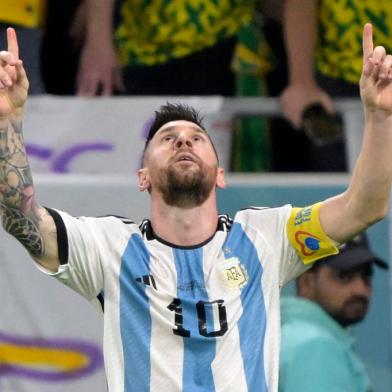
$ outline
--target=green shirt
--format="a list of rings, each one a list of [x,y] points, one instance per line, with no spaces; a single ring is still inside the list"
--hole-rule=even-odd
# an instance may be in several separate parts
[[[352,349],[353,339],[347,329],[343,328],[322,309],[318,304],[299,297],[283,297],[281,305],[282,317],[282,335],[279,392],[371,392],[370,382],[363,365]]]

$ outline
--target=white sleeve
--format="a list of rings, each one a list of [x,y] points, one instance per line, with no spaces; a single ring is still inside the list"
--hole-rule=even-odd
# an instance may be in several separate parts
[[[282,208],[282,212],[285,212],[281,215],[280,228],[281,232],[282,244],[281,249],[282,255],[280,259],[280,271],[279,276],[280,286],[282,287],[292,280],[296,278],[307,270],[312,266],[308,264],[305,264],[296,249],[292,245],[289,239],[287,231],[287,223],[291,215],[293,209],[291,205],[287,205]]]
[[[247,209],[241,212],[241,220],[245,225],[249,225],[258,232],[262,240],[257,246],[262,254],[262,259],[268,258],[268,265],[263,266],[269,271],[269,274],[276,276],[279,281],[279,286],[282,287],[291,280],[298,276],[309,268],[302,261],[298,253],[289,240],[286,229],[286,224],[291,214],[292,208],[290,204],[285,206],[276,208],[257,208]],[[267,252],[264,248],[268,249]]]
[[[271,208],[262,210],[263,216],[262,225],[269,227],[269,230],[265,232],[265,236],[269,236],[268,241],[272,246],[278,260],[279,266],[279,284],[281,288],[293,279],[294,279],[307,270],[311,266],[306,266],[303,262],[295,248],[292,245],[289,240],[287,232],[287,222],[291,215],[292,209],[292,205],[287,205],[277,208]]]
[[[96,298],[103,288],[103,274],[102,261],[107,241],[105,230],[100,218],[92,218],[84,217],[76,218],[62,211],[48,209],[56,224],[60,264],[58,272],[54,273],[50,272],[39,266],[42,271],[53,276],[58,280],[83,296],[90,301]]]

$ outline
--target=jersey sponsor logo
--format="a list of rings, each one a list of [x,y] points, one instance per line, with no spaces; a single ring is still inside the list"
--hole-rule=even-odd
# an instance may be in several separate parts
[[[313,255],[316,251],[320,249],[320,243],[321,239],[310,233],[305,231],[297,231],[295,234],[295,240],[300,246],[301,251],[303,255],[308,256]]]
[[[232,257],[224,260],[220,263],[219,267],[219,271],[221,280],[225,287],[232,289],[236,289],[245,287],[248,282],[249,278],[248,279],[248,274],[244,265],[240,263],[240,260],[236,257]]]

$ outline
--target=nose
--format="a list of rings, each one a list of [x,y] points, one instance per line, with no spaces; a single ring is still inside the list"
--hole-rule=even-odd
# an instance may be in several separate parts
[[[177,138],[176,142],[175,143],[175,147],[176,149],[180,149],[184,147],[185,146],[189,148],[192,147],[192,141],[190,137],[186,135],[182,134],[180,134]]]

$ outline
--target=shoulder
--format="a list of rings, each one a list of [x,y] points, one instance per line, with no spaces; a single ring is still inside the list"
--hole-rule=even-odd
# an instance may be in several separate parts
[[[75,229],[83,230],[89,228],[94,231],[101,231],[114,234],[115,235],[120,231],[125,231],[129,232],[136,231],[140,231],[139,225],[130,219],[128,218],[116,215],[92,216],[73,216],[66,212],[54,209],[47,209],[48,211],[53,218],[58,229],[63,227],[68,231]]]
[[[273,207],[256,207],[252,206],[244,208],[238,211],[235,216],[234,220],[237,221],[255,220],[275,218],[279,218],[283,216],[288,217],[292,209],[291,205],[283,205],[285,206]]]

